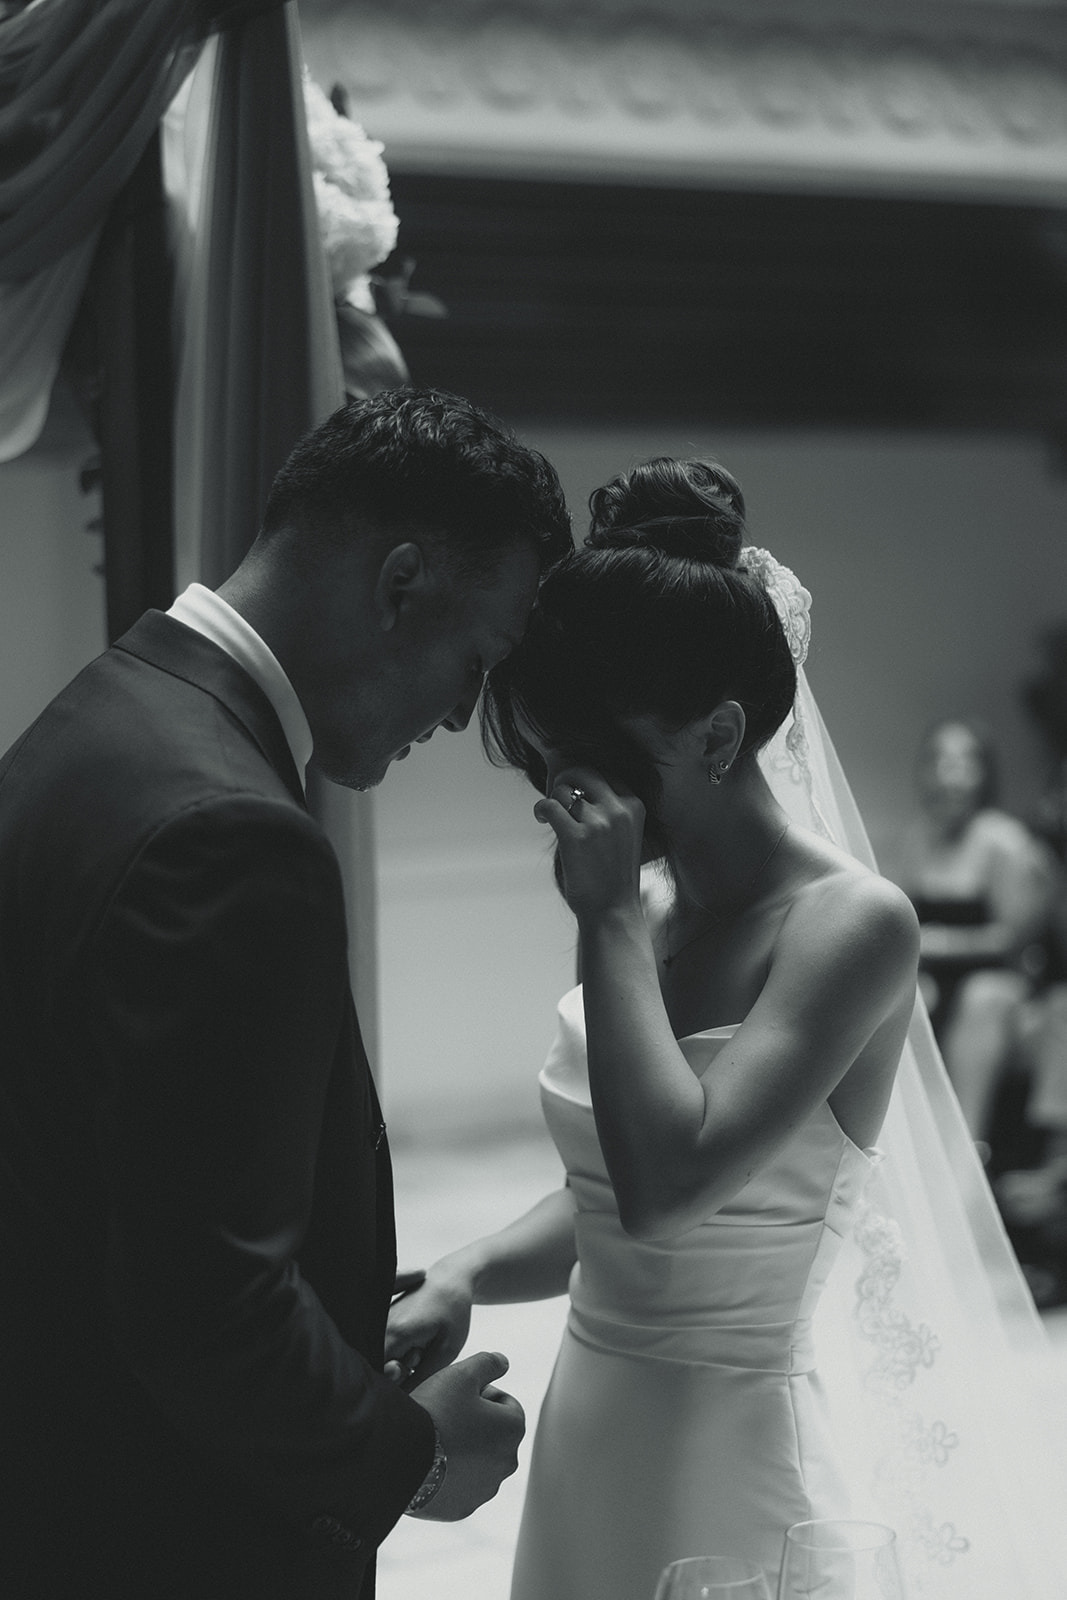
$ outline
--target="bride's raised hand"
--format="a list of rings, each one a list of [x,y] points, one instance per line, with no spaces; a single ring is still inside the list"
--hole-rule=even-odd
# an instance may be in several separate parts
[[[636,909],[640,903],[640,871],[646,810],[638,797],[620,784],[613,784],[591,768],[575,764],[555,773],[549,794],[534,806],[535,818],[550,825],[557,837],[565,898],[577,917],[601,915],[614,909]]]

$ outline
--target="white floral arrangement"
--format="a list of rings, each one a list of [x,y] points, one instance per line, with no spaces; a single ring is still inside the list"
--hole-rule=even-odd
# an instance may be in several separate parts
[[[304,69],[304,95],[315,193],[321,236],[330,271],[335,300],[373,314],[376,308],[368,274],[391,254],[396,244],[399,224],[391,199],[382,143],[369,137],[360,124],[339,113],[321,88]]]

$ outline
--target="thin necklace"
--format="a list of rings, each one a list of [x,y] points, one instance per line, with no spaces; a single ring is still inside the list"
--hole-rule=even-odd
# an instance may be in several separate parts
[[[678,947],[675,951],[666,953],[661,959],[664,968],[670,968],[680,955],[693,944],[715,930],[716,926],[721,926],[723,921],[721,914],[707,908],[702,908],[713,921],[711,925],[700,929]],[[781,844],[790,826],[788,819],[764,859],[760,863],[752,877],[746,882],[740,893],[739,899],[744,899],[759,881]]]

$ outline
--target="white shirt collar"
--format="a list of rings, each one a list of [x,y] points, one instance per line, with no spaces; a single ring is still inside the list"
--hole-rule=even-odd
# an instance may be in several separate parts
[[[307,719],[294,689],[278,659],[248,621],[215,592],[194,581],[172,604],[167,614],[214,642],[242,667],[264,692],[277,714],[302,783],[305,783],[305,769],[313,751],[313,739]]]

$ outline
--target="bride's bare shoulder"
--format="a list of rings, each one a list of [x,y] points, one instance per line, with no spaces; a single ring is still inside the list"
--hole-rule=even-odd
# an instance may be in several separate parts
[[[904,955],[917,957],[919,932],[917,916],[909,899],[896,884],[864,865],[832,843],[805,833],[799,842],[806,859],[806,871],[794,895],[787,922],[793,925],[789,932],[805,937],[820,927],[827,934],[876,936],[894,941]]]

